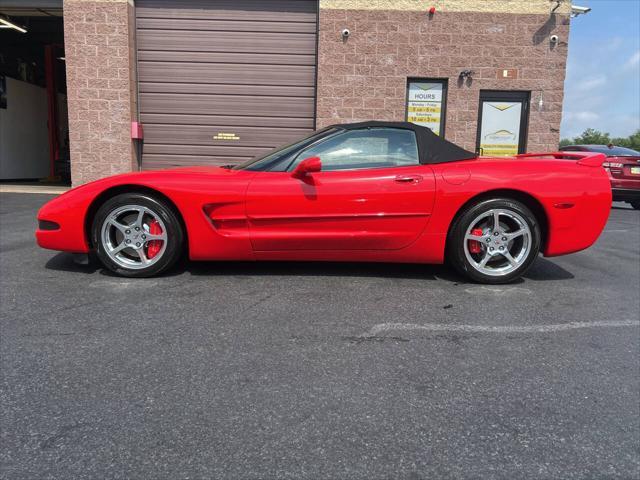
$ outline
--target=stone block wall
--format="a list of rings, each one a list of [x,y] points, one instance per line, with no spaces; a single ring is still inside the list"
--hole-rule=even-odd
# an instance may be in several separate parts
[[[352,9],[335,7],[356,5],[352,0],[329,0],[321,3],[319,30],[317,125],[321,127],[334,123],[367,120],[405,120],[407,78],[448,79],[447,111],[445,137],[468,149],[475,150],[480,90],[515,90],[531,92],[527,151],[554,150],[558,148],[569,30],[569,18],[565,7],[551,14],[553,2],[503,2],[494,6],[499,12],[483,11],[491,2],[470,6],[479,11],[464,11],[464,5],[474,2],[439,2],[445,5],[455,5],[463,10],[427,12],[428,4],[400,0],[394,9],[386,9],[386,3],[374,0],[366,8]],[[498,70],[517,69],[517,79],[498,78]],[[460,81],[459,75],[462,70],[474,71],[470,80]],[[553,34],[559,35],[560,42],[556,45],[550,44],[549,37]],[[347,40],[342,39],[341,33],[347,27],[351,33]],[[514,13],[526,10],[535,5],[535,13]]]
[[[318,54],[317,107],[317,128],[334,123],[367,120],[405,120],[407,78],[448,79],[445,137],[469,149],[475,148],[480,90],[518,90],[531,92],[527,150],[555,150],[558,145],[567,52],[570,2],[551,0],[435,0],[428,4],[421,0],[320,0]],[[137,168],[134,145],[130,138],[130,123],[136,118],[135,29],[133,0],[63,0],[72,182],[77,185],[109,175],[131,171]],[[518,78],[498,78],[497,71],[514,68]],[[459,82],[461,70],[474,70],[471,81]],[[554,46],[548,41],[551,34],[559,35],[560,42]],[[346,42],[340,34],[345,27],[352,32]],[[429,15],[427,9],[436,6],[436,14]]]
[[[63,0],[69,122],[72,184],[79,185],[105,176],[132,171],[135,167],[135,157],[130,134],[130,122],[135,116],[135,71],[132,52],[133,38],[132,18],[133,6],[125,0]]]

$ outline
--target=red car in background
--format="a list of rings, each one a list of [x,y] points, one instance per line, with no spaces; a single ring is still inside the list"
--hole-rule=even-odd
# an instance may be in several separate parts
[[[562,151],[575,151],[601,153],[607,157],[607,161],[603,164],[610,178],[613,197],[613,201],[623,201],[631,204],[634,209],[640,210],[640,152],[628,148],[610,145],[573,145],[559,148]]]

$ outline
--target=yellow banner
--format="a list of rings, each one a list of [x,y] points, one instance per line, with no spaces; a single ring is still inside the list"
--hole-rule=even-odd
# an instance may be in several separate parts
[[[481,155],[488,156],[515,156],[518,152],[518,145],[492,144],[480,144],[481,151]]]
[[[442,108],[438,107],[426,107],[408,106],[408,109],[407,107],[408,112],[421,113],[440,113]]]
[[[423,114],[418,116],[414,115],[410,115],[407,117],[409,122],[419,122],[439,124],[440,120],[440,116],[425,114]]]

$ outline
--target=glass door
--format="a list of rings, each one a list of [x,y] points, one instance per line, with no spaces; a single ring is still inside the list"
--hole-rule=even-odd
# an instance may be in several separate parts
[[[530,92],[508,91],[480,91],[480,99],[478,129],[476,151],[482,156],[512,156],[526,151],[526,132],[527,128]]]

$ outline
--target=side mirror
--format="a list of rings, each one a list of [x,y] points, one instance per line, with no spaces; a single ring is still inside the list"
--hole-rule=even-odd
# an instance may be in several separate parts
[[[292,172],[292,176],[296,178],[302,178],[312,173],[316,172],[320,172],[322,166],[321,161],[319,157],[310,157],[301,161]]]

